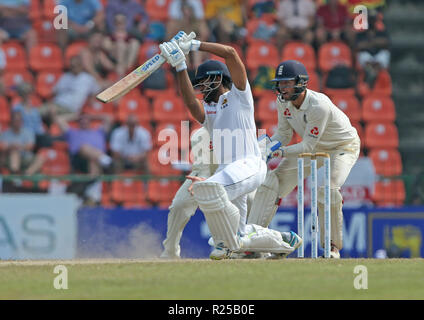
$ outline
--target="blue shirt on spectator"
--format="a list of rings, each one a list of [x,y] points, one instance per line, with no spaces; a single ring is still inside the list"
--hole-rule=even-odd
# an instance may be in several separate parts
[[[98,11],[102,10],[103,7],[99,0],[82,0],[78,2],[74,0],[60,0],[60,5],[66,6],[69,20],[76,23],[80,25],[85,25],[89,21],[93,19]]]
[[[25,107],[20,103],[18,104],[17,104],[13,107],[13,111],[18,111],[21,113],[24,127],[30,130],[35,134],[37,135],[42,134],[44,133],[44,129],[42,125],[42,120],[39,111],[35,108],[25,109]]]

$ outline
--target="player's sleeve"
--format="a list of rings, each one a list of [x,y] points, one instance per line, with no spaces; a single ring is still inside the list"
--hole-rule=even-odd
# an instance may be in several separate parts
[[[251,108],[255,107],[254,106],[254,102],[252,93],[250,85],[248,81],[246,81],[246,86],[244,90],[239,90],[233,83],[231,90],[238,98],[238,100],[242,107]]]
[[[276,131],[272,137],[271,138],[272,141],[277,141],[281,142],[282,146],[286,146],[291,141],[293,133],[293,129],[290,125],[288,121],[283,115],[282,108],[278,108],[278,127]]]
[[[283,148],[285,156],[296,155],[302,153],[308,153],[313,152],[324,131],[325,130],[330,113],[330,106],[324,103],[316,104],[311,106],[306,114],[307,122],[302,142],[289,146]]]

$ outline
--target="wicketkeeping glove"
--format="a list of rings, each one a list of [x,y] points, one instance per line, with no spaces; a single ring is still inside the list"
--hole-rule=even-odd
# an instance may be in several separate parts
[[[175,67],[177,72],[187,69],[187,66],[185,61],[186,59],[184,54],[180,47],[178,45],[176,41],[173,41],[169,42],[165,42],[159,45],[160,51],[161,49],[161,54],[167,61],[172,67]]]
[[[283,155],[283,151],[281,142],[277,141],[271,141],[267,146],[267,154],[268,154],[267,158],[267,162],[272,158],[278,157],[282,157]]]

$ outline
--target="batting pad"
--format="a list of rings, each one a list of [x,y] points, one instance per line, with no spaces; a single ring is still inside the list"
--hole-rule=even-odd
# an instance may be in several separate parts
[[[343,199],[339,189],[330,189],[330,205],[331,227],[331,241],[340,251],[343,246],[343,213],[342,211]],[[318,193],[318,210],[319,218],[320,238],[321,246],[324,247],[325,234],[324,207],[324,188],[320,186]]]
[[[270,170],[267,175],[263,184],[258,187],[255,197],[253,201],[251,210],[249,214],[248,220],[248,224],[254,224],[259,225],[264,227],[268,227],[278,208],[279,199],[278,194],[279,183],[276,174]]]
[[[240,238],[241,246],[241,251],[259,252],[282,253],[286,253],[288,254],[294,251],[294,248],[284,241],[280,232],[253,224],[248,224],[245,229],[246,231],[246,235]]]
[[[237,233],[240,217],[238,208],[232,203],[230,201],[224,187],[220,184],[213,182],[197,182],[193,184],[193,191],[194,197],[203,213],[215,244],[219,245],[222,243],[223,246],[233,251],[238,250],[240,246]]]

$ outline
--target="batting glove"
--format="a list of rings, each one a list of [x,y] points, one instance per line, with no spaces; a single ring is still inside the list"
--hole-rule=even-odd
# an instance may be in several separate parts
[[[161,54],[172,67],[175,67],[177,72],[187,69],[187,66],[185,61],[186,59],[184,54],[180,47],[178,45],[176,41],[172,41],[170,42],[165,42],[159,45],[160,51],[161,49]]]
[[[180,31],[173,37],[172,41],[176,42],[180,48],[181,48],[185,55],[186,55],[191,51],[198,51],[201,43],[200,41],[195,39],[189,38],[189,37],[184,31]]]

